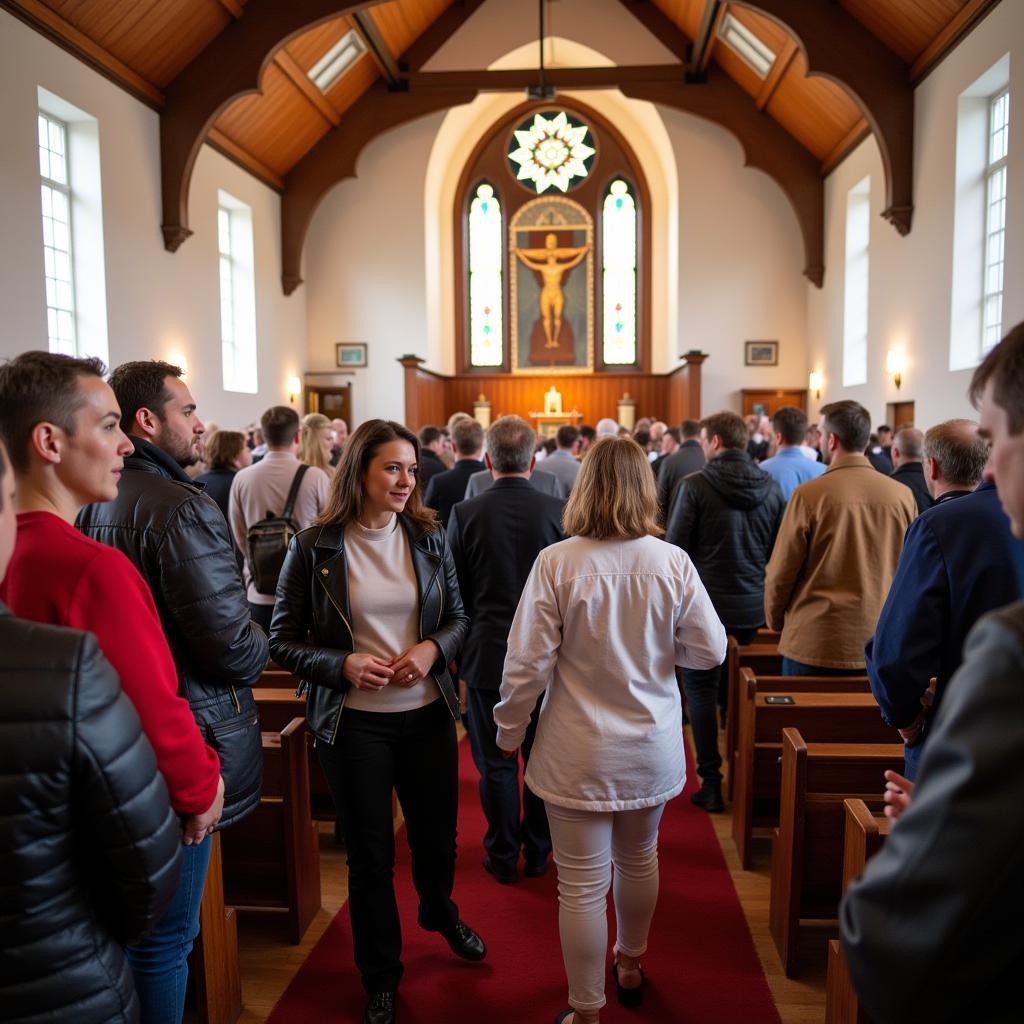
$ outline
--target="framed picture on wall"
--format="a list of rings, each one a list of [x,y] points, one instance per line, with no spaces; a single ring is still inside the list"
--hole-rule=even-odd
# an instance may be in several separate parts
[[[346,369],[367,367],[367,343],[336,343],[336,365]]]
[[[778,366],[778,341],[745,341],[745,366]]]

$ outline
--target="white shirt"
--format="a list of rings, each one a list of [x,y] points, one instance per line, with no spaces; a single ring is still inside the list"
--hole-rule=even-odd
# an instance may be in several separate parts
[[[679,794],[686,780],[680,701],[674,666],[709,669],[724,662],[727,634],[687,553],[656,538],[600,541],[577,536],[542,550],[526,584],[510,632],[499,703],[494,709],[498,746],[508,751],[521,745],[535,701],[546,690],[526,779],[533,792],[552,804],[584,810],[607,811],[656,806]]]

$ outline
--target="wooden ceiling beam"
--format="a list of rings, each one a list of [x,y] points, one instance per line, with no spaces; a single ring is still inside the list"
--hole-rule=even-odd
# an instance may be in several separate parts
[[[688,60],[691,52],[692,42],[682,30],[650,0],[619,0],[620,4],[640,23],[683,63]]]
[[[244,12],[237,0],[214,0],[218,5],[222,7],[236,20],[241,18]]]
[[[733,80],[723,73],[712,73],[704,83],[624,84],[621,89],[625,95],[681,110],[722,126],[737,138],[745,153],[747,165],[761,169],[777,182],[792,205],[803,237],[805,256],[804,275],[818,287],[822,287],[824,272],[824,183],[817,159],[773,119],[758,111],[749,97]]]
[[[272,59],[275,64],[308,102],[333,128],[340,124],[340,114],[323,93],[310,79],[308,75],[283,47]]]
[[[687,77],[692,81],[698,81],[705,75],[710,58],[716,31],[724,6],[717,0],[705,0],[705,6],[699,23],[697,35],[693,43],[686,67]]]
[[[358,157],[369,142],[384,131],[442,109],[471,102],[476,97],[476,90],[470,89],[427,92],[389,90],[384,80],[378,80],[346,112],[339,126],[326,134],[286,175],[281,205],[282,285],[285,294],[289,295],[302,283],[301,264],[304,241],[312,217],[327,191],[339,182],[354,175]]]
[[[821,171],[823,175],[827,175],[838,166],[846,156],[870,134],[870,128],[864,118],[859,118],[851,128],[839,141],[821,163]]]
[[[447,41],[456,32],[460,29],[484,2],[484,0],[455,0],[418,38],[399,56],[398,63],[403,72],[419,71]]]
[[[0,0],[0,6],[60,47],[85,63],[147,105],[158,110],[164,105],[165,96],[157,87],[86,35],[40,0]]]
[[[259,91],[262,74],[274,53],[293,37],[318,24],[356,11],[382,0],[365,0],[359,3],[340,3],[336,0],[249,0],[243,17],[227,25],[167,86],[160,123],[162,204],[162,230],[166,249],[173,252],[192,234],[188,226],[188,192],[195,159],[219,113],[240,96]]]
[[[849,92],[875,135],[881,154],[885,178],[885,206],[882,214],[903,236],[910,231],[913,208],[913,184],[914,96],[907,65],[854,17],[836,3],[809,3],[804,0],[729,0],[734,6],[748,8],[769,17],[792,34],[806,57],[809,73],[821,75],[834,81]]]
[[[799,48],[792,39],[788,39],[782,52],[778,54],[763,82],[760,90],[755,100],[755,105],[758,110],[764,110],[770,101],[779,85],[789,68],[795,56],[799,52]]]
[[[997,6],[1000,0],[969,0],[939,34],[916,59],[910,69],[910,79],[912,84],[916,86],[955,48],[964,37],[972,31],[981,20]]]
[[[278,174],[227,135],[215,127],[208,131],[206,142],[219,152],[272,188],[279,192],[283,191],[285,181]]]
[[[545,82],[557,89],[600,89],[615,88],[625,82],[677,82],[683,80],[683,68],[681,64],[651,65],[562,68],[545,68]],[[406,76],[410,87],[416,91],[432,91],[470,88],[477,91],[508,91],[523,90],[537,83],[537,70],[528,69],[478,70],[410,73]]]
[[[369,11],[358,11],[352,16],[357,28],[365,43],[372,58],[391,89],[407,89],[409,85],[400,78],[400,71],[396,60]]]

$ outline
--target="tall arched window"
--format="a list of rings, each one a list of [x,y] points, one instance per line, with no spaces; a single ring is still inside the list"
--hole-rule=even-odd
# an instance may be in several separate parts
[[[575,100],[571,105],[525,104],[508,113],[487,132],[468,161],[460,181],[456,222],[457,248],[457,368],[462,371],[551,374],[650,368],[648,253],[643,222],[647,208],[645,180],[634,155],[616,128]]]

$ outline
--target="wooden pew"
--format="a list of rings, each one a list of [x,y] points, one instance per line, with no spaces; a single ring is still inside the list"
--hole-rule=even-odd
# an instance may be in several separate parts
[[[731,768],[735,751],[738,733],[736,712],[740,691],[740,670],[744,667],[750,668],[757,675],[778,675],[781,671],[781,657],[777,649],[777,640],[765,643],[757,642],[750,645],[740,646],[733,637],[729,635],[727,643],[727,710],[725,728],[725,764]],[[726,796],[732,797],[732,770],[725,773]]]
[[[876,817],[862,800],[845,800],[844,804],[845,822],[842,891],[844,895],[849,884],[863,873],[866,863],[881,847],[891,828],[892,821],[883,815]],[[829,941],[826,995],[826,1024],[870,1024],[870,1020],[861,1008],[847,971],[840,942],[836,940]]]
[[[264,771],[263,791],[258,809],[223,833],[225,900],[237,909],[284,911],[287,915],[291,940],[298,944],[321,906],[318,829],[310,814],[309,781],[305,720],[296,716],[279,732],[263,732]]]
[[[835,925],[841,893],[844,832],[844,799],[862,799],[873,810],[882,810],[885,769],[901,770],[903,763],[903,744],[806,743],[796,729],[785,728],[782,737],[782,785],[779,826],[774,835],[770,893],[769,926],[787,976],[793,976],[798,968],[798,938],[801,926],[812,920]]]
[[[830,677],[775,678],[788,684],[784,693],[763,692],[760,679],[744,668],[742,698],[737,712],[739,736],[734,768],[732,834],[743,868],[748,871],[751,867],[753,830],[778,825],[781,774],[780,763],[782,730],[787,727],[795,727],[808,742],[892,742],[899,735],[882,721],[879,708],[870,691],[866,677],[858,683],[861,692],[845,680],[838,692],[829,688]],[[783,696],[795,702],[790,705],[772,704]],[[775,683],[766,683],[770,692]]]
[[[237,925],[234,908],[225,906],[222,863],[222,833],[216,833],[211,837],[212,849],[200,910],[200,931],[189,958],[190,978],[194,985],[198,1024],[235,1024],[243,1009],[238,958]]]

